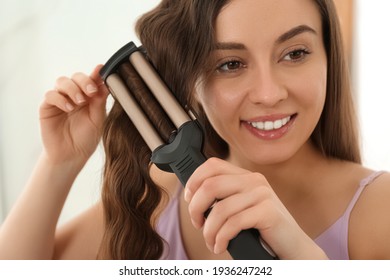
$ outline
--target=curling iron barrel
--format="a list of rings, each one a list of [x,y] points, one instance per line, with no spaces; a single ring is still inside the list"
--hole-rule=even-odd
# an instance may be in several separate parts
[[[101,70],[100,74],[114,97],[121,105],[153,153],[150,160],[162,170],[175,173],[184,187],[192,173],[207,159],[202,155],[203,139],[203,132],[196,120],[192,120],[188,113],[184,110],[154,69],[134,43],[130,42],[115,53],[107,62]],[[259,232],[255,229],[248,229],[240,232],[228,245],[228,251],[234,259],[276,259],[273,255],[261,245]],[[127,78],[128,75],[139,75],[140,85],[135,87]],[[159,118],[153,120],[150,116],[158,110]],[[161,125],[169,129],[169,134],[161,130]]]

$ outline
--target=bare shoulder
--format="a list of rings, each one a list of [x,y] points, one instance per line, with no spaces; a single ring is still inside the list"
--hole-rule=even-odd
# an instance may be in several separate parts
[[[349,235],[350,247],[350,254],[351,258],[360,259],[390,259],[390,244],[387,239],[390,235],[390,221],[389,217],[390,209],[390,173],[386,172],[376,177],[372,182],[370,182],[362,193],[351,214]]]
[[[104,220],[102,202],[97,203],[57,229],[56,236],[54,259],[96,259],[97,255],[102,239],[104,231]]]

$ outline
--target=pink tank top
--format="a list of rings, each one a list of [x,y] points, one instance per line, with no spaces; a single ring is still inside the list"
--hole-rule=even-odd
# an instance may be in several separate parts
[[[365,187],[375,180],[379,176],[385,172],[382,171],[373,173],[369,176],[361,181],[356,192],[342,216],[324,232],[314,240],[324,251],[327,255],[329,259],[344,260],[349,260],[348,245],[348,229],[350,213],[358,200]],[[157,231],[165,241],[163,254],[161,259],[172,260],[188,260],[181,235],[179,213],[179,197],[182,191],[182,187],[178,189],[161,215],[157,227]]]

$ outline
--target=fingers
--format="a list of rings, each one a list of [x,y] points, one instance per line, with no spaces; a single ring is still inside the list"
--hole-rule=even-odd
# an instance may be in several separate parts
[[[84,75],[80,73],[79,74],[75,74],[72,78],[65,77],[61,77],[57,79],[55,86],[56,91],[66,97],[70,104],[74,107],[74,105],[80,105],[85,102],[86,102],[86,92],[82,89],[84,85],[82,83],[83,81],[81,75]],[[94,91],[97,91],[97,87],[96,90]]]
[[[71,112],[78,107],[83,106],[87,103],[96,99],[100,103],[104,103],[108,93],[108,91],[100,77],[99,74],[102,65],[97,65],[90,76],[80,72],[73,74],[70,78],[64,76],[57,78],[55,85],[55,89],[50,90],[46,93],[44,102],[42,105],[42,109],[47,109],[54,106],[65,112]]]
[[[99,87],[104,84],[104,82],[101,78],[100,74],[99,73],[103,66],[102,64],[98,64],[93,70],[90,75],[90,77],[96,84]]]
[[[185,198],[188,203],[191,200],[193,195],[206,179],[217,176],[223,174],[243,174],[248,172],[248,171],[232,165],[225,161],[217,158],[210,158],[198,168],[196,170],[189,179],[185,187]]]
[[[230,241],[242,231],[253,228],[259,231],[263,241],[280,257],[285,258],[299,259],[296,252],[303,246],[299,244],[304,244],[312,249],[317,248],[313,241],[303,231],[262,174],[249,171],[235,166],[225,161],[215,158],[208,160],[196,170],[186,184],[185,198],[188,203],[189,214],[193,223],[196,228],[203,227],[203,236],[208,248],[216,254],[225,252]],[[212,208],[206,220],[202,214],[213,204]]]
[[[266,228],[268,225],[266,221],[262,221],[262,217],[263,213],[259,209],[265,207],[273,208],[272,204],[275,204],[277,197],[263,175],[236,167],[227,162],[217,159],[211,159],[197,169],[191,177],[186,186],[187,192],[185,198],[189,204],[188,209],[193,225],[198,229],[203,227],[203,235],[208,248],[215,253],[221,253],[226,250],[229,241],[237,235],[241,230],[252,228]],[[213,206],[206,220],[203,215],[211,205]]]
[[[230,240],[237,236],[242,230],[253,228],[253,224],[257,222],[258,213],[261,213],[258,206],[252,207],[239,212],[235,215],[231,216],[222,226],[219,230],[214,236],[214,238],[209,241],[208,247],[212,248],[212,250],[215,254],[219,254],[224,252],[227,248]]]
[[[222,200],[228,197],[236,195],[243,192],[247,192],[257,187],[269,185],[264,176],[258,173],[253,173],[243,169],[239,168],[219,159],[210,159],[197,169],[188,181],[185,190],[185,199],[189,204],[189,212],[193,223],[196,228],[202,227],[204,222],[204,214],[212,204],[216,201]]]
[[[193,223],[196,228],[202,227],[204,220],[204,214],[207,210],[214,202],[219,201],[237,194],[242,190],[242,183],[245,184],[241,179],[245,179],[240,175],[233,175],[229,174],[227,175],[219,175],[209,178],[205,179],[197,189],[189,201],[189,212]]]
[[[75,108],[72,101],[68,98],[60,93],[56,90],[48,90],[50,91],[46,92],[43,104],[41,106],[41,110],[52,109],[52,107],[60,109],[62,111],[66,112],[70,112],[74,110]],[[46,116],[42,116],[40,117],[44,117]]]
[[[46,92],[45,97],[43,103],[41,107],[41,112],[42,116],[46,115],[46,110],[50,109],[52,112],[52,107],[56,107],[56,108],[68,113],[76,109],[77,107],[82,106],[86,103],[87,99],[87,94],[81,89],[82,85],[79,85],[81,77],[75,77],[77,82],[70,78],[66,77],[61,77],[56,80],[55,89],[50,90]],[[50,116],[51,114],[47,115]]]
[[[92,72],[90,76],[90,78],[94,81],[98,88],[99,93],[104,94],[102,95],[107,95],[109,92],[107,88],[104,83],[104,82],[101,78],[100,74],[99,73],[101,69],[103,66],[104,65],[100,64],[95,67],[95,68]]]
[[[251,228],[256,228],[260,231],[266,231],[270,226],[269,219],[274,216],[271,209],[274,209],[273,203],[272,192],[266,187],[254,188],[250,192],[240,193],[234,196],[231,196],[215,204],[204,226],[203,231],[204,238],[209,247],[216,253],[222,253],[227,247],[229,241],[237,235],[240,231]]]

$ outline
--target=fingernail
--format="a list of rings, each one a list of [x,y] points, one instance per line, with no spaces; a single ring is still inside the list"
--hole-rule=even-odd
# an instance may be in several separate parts
[[[76,93],[76,99],[77,103],[80,103],[78,104],[85,102],[85,99],[82,94],[78,93],[77,95]]]
[[[200,229],[201,227],[202,226],[198,226],[200,225],[192,219],[191,218],[191,222],[193,226],[197,229]]]
[[[86,88],[87,92],[88,93],[93,93],[97,92],[98,88],[95,86],[91,84],[89,84],[89,86],[88,84]]]
[[[65,106],[68,111],[73,111],[74,109],[74,108],[70,103],[66,103]]]
[[[191,198],[192,194],[188,189],[185,189],[184,198],[186,202],[189,202],[190,198]]]
[[[209,251],[214,252],[213,247],[207,243],[206,242],[206,247],[207,247]]]
[[[221,253],[219,248],[215,245],[214,248],[213,252],[215,253],[213,254],[220,254]]]

